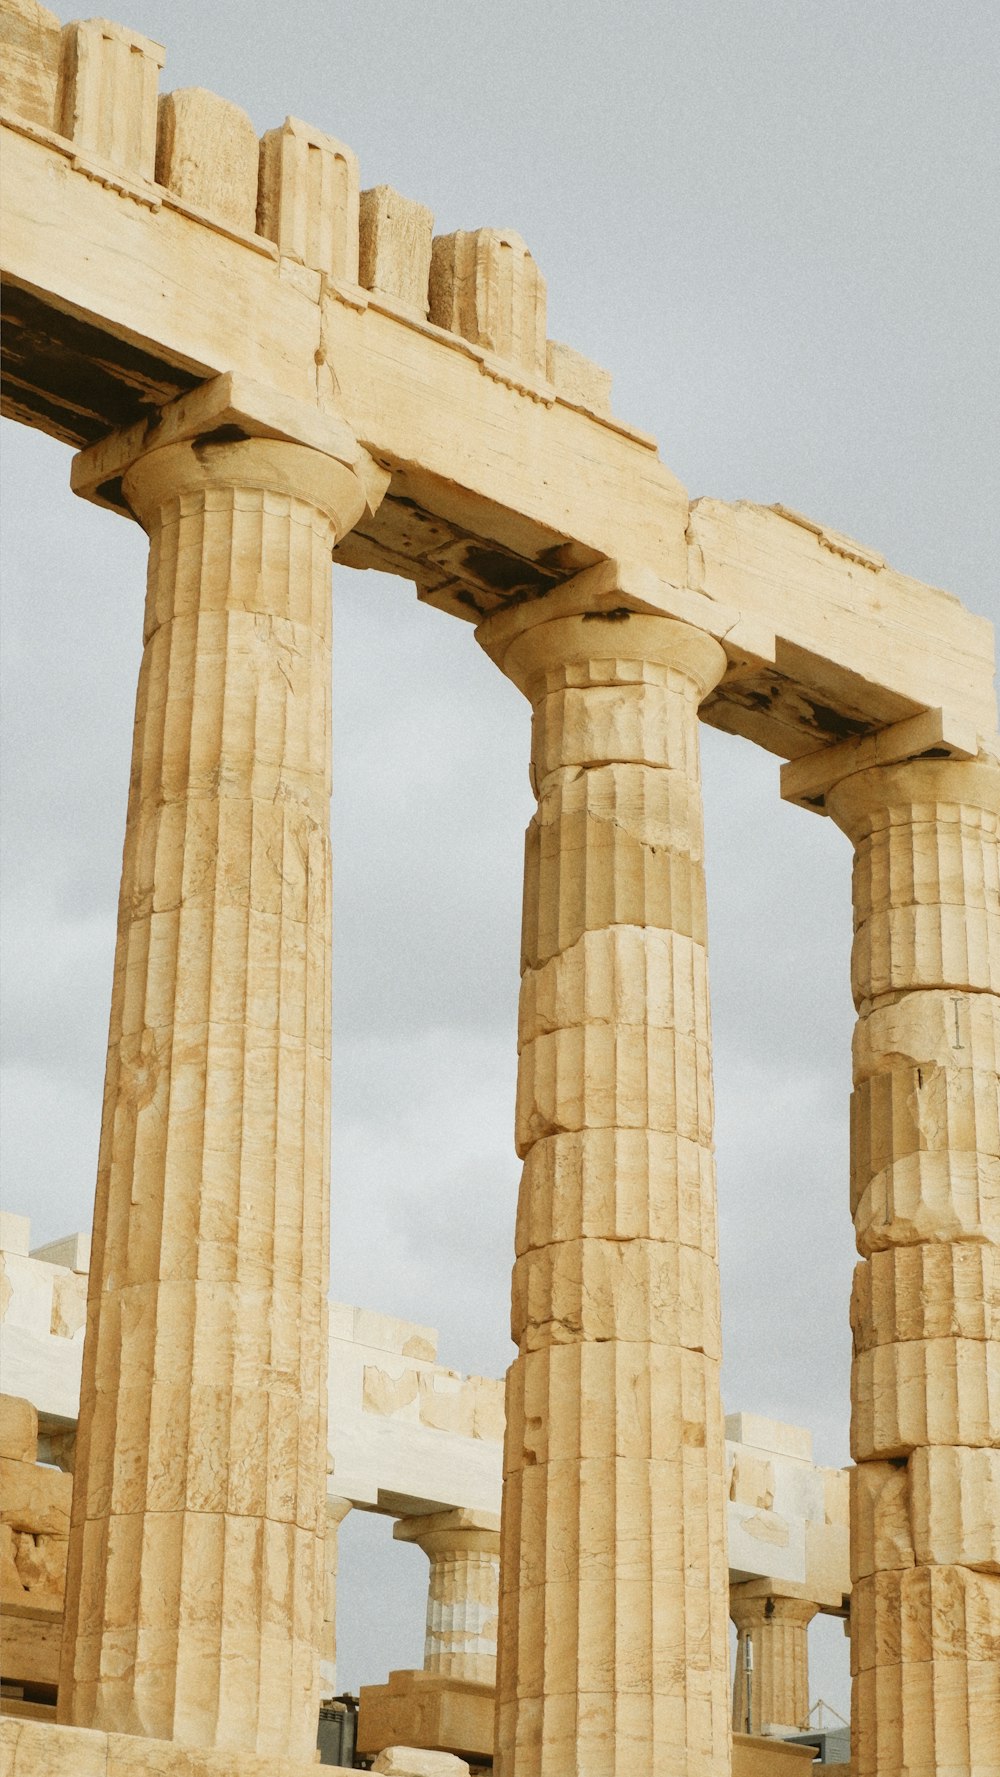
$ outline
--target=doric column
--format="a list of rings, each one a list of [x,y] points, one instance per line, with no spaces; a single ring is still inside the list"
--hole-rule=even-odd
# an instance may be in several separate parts
[[[697,727],[699,702],[722,676],[726,658],[717,642],[683,623],[618,607],[562,617],[539,602],[491,617],[476,632],[491,656],[528,696],[533,706],[532,781],[539,802],[526,841],[517,1134],[523,1164],[511,1321],[519,1352],[508,1377],[502,1534],[497,1767],[503,1777],[614,1777],[641,1771],[709,1776],[729,1769],[729,1675],[723,1436],[703,838]]]
[[[326,1585],[323,1630],[320,1649],[320,1697],[325,1701],[337,1696],[337,1579],[339,1567],[339,1532],[341,1524],[352,1509],[352,1502],[340,1496],[328,1496],[326,1502],[326,1524],[325,1557]]]
[[[774,1593],[759,1595],[755,1582],[730,1588],[730,1615],[738,1630],[732,1725],[735,1732],[794,1734],[807,1724],[809,1708],[808,1627],[818,1608],[806,1600]],[[748,1642],[752,1648],[752,1677],[748,1728],[747,1667],[746,1652]]]
[[[854,772],[828,791],[826,807],[855,844],[853,988],[858,1011],[852,1107],[852,1204],[859,1253],[853,1296],[852,1450],[856,1461],[852,1502],[853,1767],[859,1777],[952,1776],[994,1769],[1000,1738],[1000,1321],[1000,1114],[1000,893],[997,838],[1000,819],[1000,769],[994,759],[963,763],[928,759]]]
[[[427,1554],[430,1562],[425,1641],[424,1670],[467,1681],[491,1685],[495,1683],[497,1638],[500,1538],[500,1522],[496,1516],[458,1509],[397,1521],[393,1533],[396,1540],[415,1543]]]
[[[138,690],[95,1216],[60,1693],[62,1720],[129,1733],[313,1761],[324,1594],[330,1009],[330,551],[366,504],[357,474],[329,455],[225,425],[205,437],[154,445],[182,428],[181,405],[124,474],[123,497],[150,535],[144,650]]]

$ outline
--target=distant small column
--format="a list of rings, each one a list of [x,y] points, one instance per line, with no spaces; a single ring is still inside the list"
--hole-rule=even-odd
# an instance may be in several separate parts
[[[730,1591],[730,1615],[738,1630],[738,1640],[733,1702],[733,1727],[735,1732],[790,1734],[800,1731],[808,1721],[809,1705],[808,1626],[817,1613],[817,1605],[801,1599],[774,1593],[759,1595],[755,1581],[746,1586],[733,1586]],[[753,1650],[748,1728],[747,1667],[746,1650],[749,1643]]]
[[[494,1685],[496,1680],[500,1537],[499,1516],[458,1509],[396,1521],[393,1534],[396,1541],[416,1543],[428,1556],[430,1563],[426,1624],[424,1670],[466,1681]]]
[[[346,1498],[328,1495],[326,1503],[326,1539],[325,1543],[326,1593],[323,1632],[320,1653],[320,1698],[325,1702],[337,1695],[336,1659],[337,1655],[337,1580],[339,1565],[339,1529],[352,1507],[352,1502]]]

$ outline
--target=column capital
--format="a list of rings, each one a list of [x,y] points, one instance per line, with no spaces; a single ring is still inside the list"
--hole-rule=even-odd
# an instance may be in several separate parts
[[[499,1557],[500,1546],[500,1515],[460,1508],[400,1519],[393,1525],[394,1540],[418,1544],[430,1558],[451,1552],[478,1552]]]
[[[864,838],[885,812],[927,805],[954,804],[1000,816],[1000,760],[982,751],[978,757],[960,760],[925,757],[872,766],[845,777],[831,788],[827,797],[828,811],[835,822],[853,841]]]
[[[752,1581],[730,1587],[730,1617],[739,1630],[745,1631],[758,1625],[774,1621],[807,1626],[819,1612],[819,1604],[797,1593],[768,1589],[765,1581]]]
[[[781,768],[781,798],[815,812],[835,814],[832,799],[838,789],[859,777],[869,778],[879,770],[966,763],[981,758],[994,762],[1000,751],[1000,738],[980,738],[974,724],[942,708],[929,708],[916,715],[888,725],[872,733],[849,738],[786,762]]]
[[[299,448],[300,471],[308,476],[306,488],[289,487],[279,478],[280,489],[312,498],[311,483],[321,486],[321,464],[345,492],[349,485],[357,488],[357,512],[339,531],[342,536],[366,510],[372,514],[380,504],[391,478],[359,443],[343,416],[314,408],[235,373],[226,373],[204,382],[137,424],[112,434],[81,451],[73,459],[70,484],[78,495],[131,518],[137,515],[122,484],[141,461],[172,446],[185,446],[208,478],[231,483],[236,472],[228,453],[237,445],[269,443]],[[261,485],[251,464],[256,460],[263,475],[265,462],[280,465],[280,456],[242,453],[251,485]],[[305,457],[311,454],[316,460],[311,471],[305,469]],[[351,483],[335,474],[337,468],[350,472]]]
[[[510,606],[489,616],[478,625],[475,636],[490,658],[534,703],[552,672],[563,672],[565,685],[632,683],[636,678],[634,662],[678,670],[695,681],[700,699],[720,682],[729,661],[715,633],[718,617],[687,608],[695,602],[692,595],[662,596],[676,591],[653,577],[611,560],[568,580],[541,599]]]

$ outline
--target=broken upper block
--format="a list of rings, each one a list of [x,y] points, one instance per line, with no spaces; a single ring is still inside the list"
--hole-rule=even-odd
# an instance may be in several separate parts
[[[430,318],[434,323],[496,353],[532,375],[546,377],[546,285],[524,241],[513,231],[483,230],[461,231],[434,240],[430,277]]]
[[[381,185],[360,193],[359,283],[373,292],[389,296],[427,316],[433,228],[433,215],[425,206],[404,197],[389,186]]]
[[[156,180],[184,201],[244,234],[254,234],[256,228],[259,143],[250,117],[240,107],[205,89],[193,88],[169,92],[160,100],[156,166]]]
[[[565,400],[596,413],[609,414],[611,409],[611,374],[569,346],[549,339],[546,346],[546,367],[548,379]]]
[[[105,20],[76,21],[65,28],[61,130],[83,154],[94,156],[128,177],[151,182],[155,177],[158,79],[166,55],[162,47],[145,37]]]
[[[281,254],[329,276],[357,284],[359,273],[359,168],[354,152],[333,138],[290,116],[281,127],[265,133],[260,146],[259,232],[276,243]]]
[[[62,32],[59,18],[36,0],[3,0],[0,10],[0,106],[16,116],[47,129],[55,129]]]

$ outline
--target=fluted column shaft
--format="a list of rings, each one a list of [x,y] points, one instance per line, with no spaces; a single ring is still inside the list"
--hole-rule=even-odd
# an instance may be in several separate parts
[[[732,1586],[730,1593],[730,1615],[739,1632],[733,1699],[733,1727],[736,1732],[757,1734],[778,1729],[791,1733],[806,1726],[809,1712],[808,1625],[817,1613],[817,1606],[804,1600],[780,1595],[745,1595],[742,1586]],[[753,1651],[750,1697],[750,1726],[748,1730],[746,1647],[749,1641]]]
[[[925,760],[855,774],[828,793],[827,807],[855,844],[853,988],[859,1016],[855,1039],[852,1114],[852,1203],[859,1253],[853,1293],[852,1452],[852,1631],[854,1761],[858,1777],[961,1777],[996,1770],[1000,1731],[1000,1112],[1000,882],[998,878],[999,768],[988,760],[964,763]]]
[[[500,1537],[499,1519],[459,1508],[451,1511],[401,1520],[393,1527],[396,1540],[417,1543],[427,1555],[430,1563],[426,1620],[424,1670],[487,1685],[495,1685],[497,1638]]]
[[[537,621],[531,608],[482,624],[479,639],[533,704],[532,780],[539,803],[526,842],[516,1140],[524,1165],[518,1213],[511,1328],[519,1350],[508,1376],[502,1535],[497,1761],[501,1777],[617,1777],[617,1773],[721,1774],[730,1768],[723,1422],[719,1389],[720,1339],[698,706],[724,670],[724,652],[711,638],[666,618],[620,612]]]
[[[333,543],[360,515],[365,499],[353,472],[319,453],[283,442],[207,440],[155,449],[128,470],[123,491],[151,537],[144,647],[138,691],[98,1179],[59,1709],[74,1724],[302,1759],[314,1757],[324,1590],[330,1005],[330,556]]]

